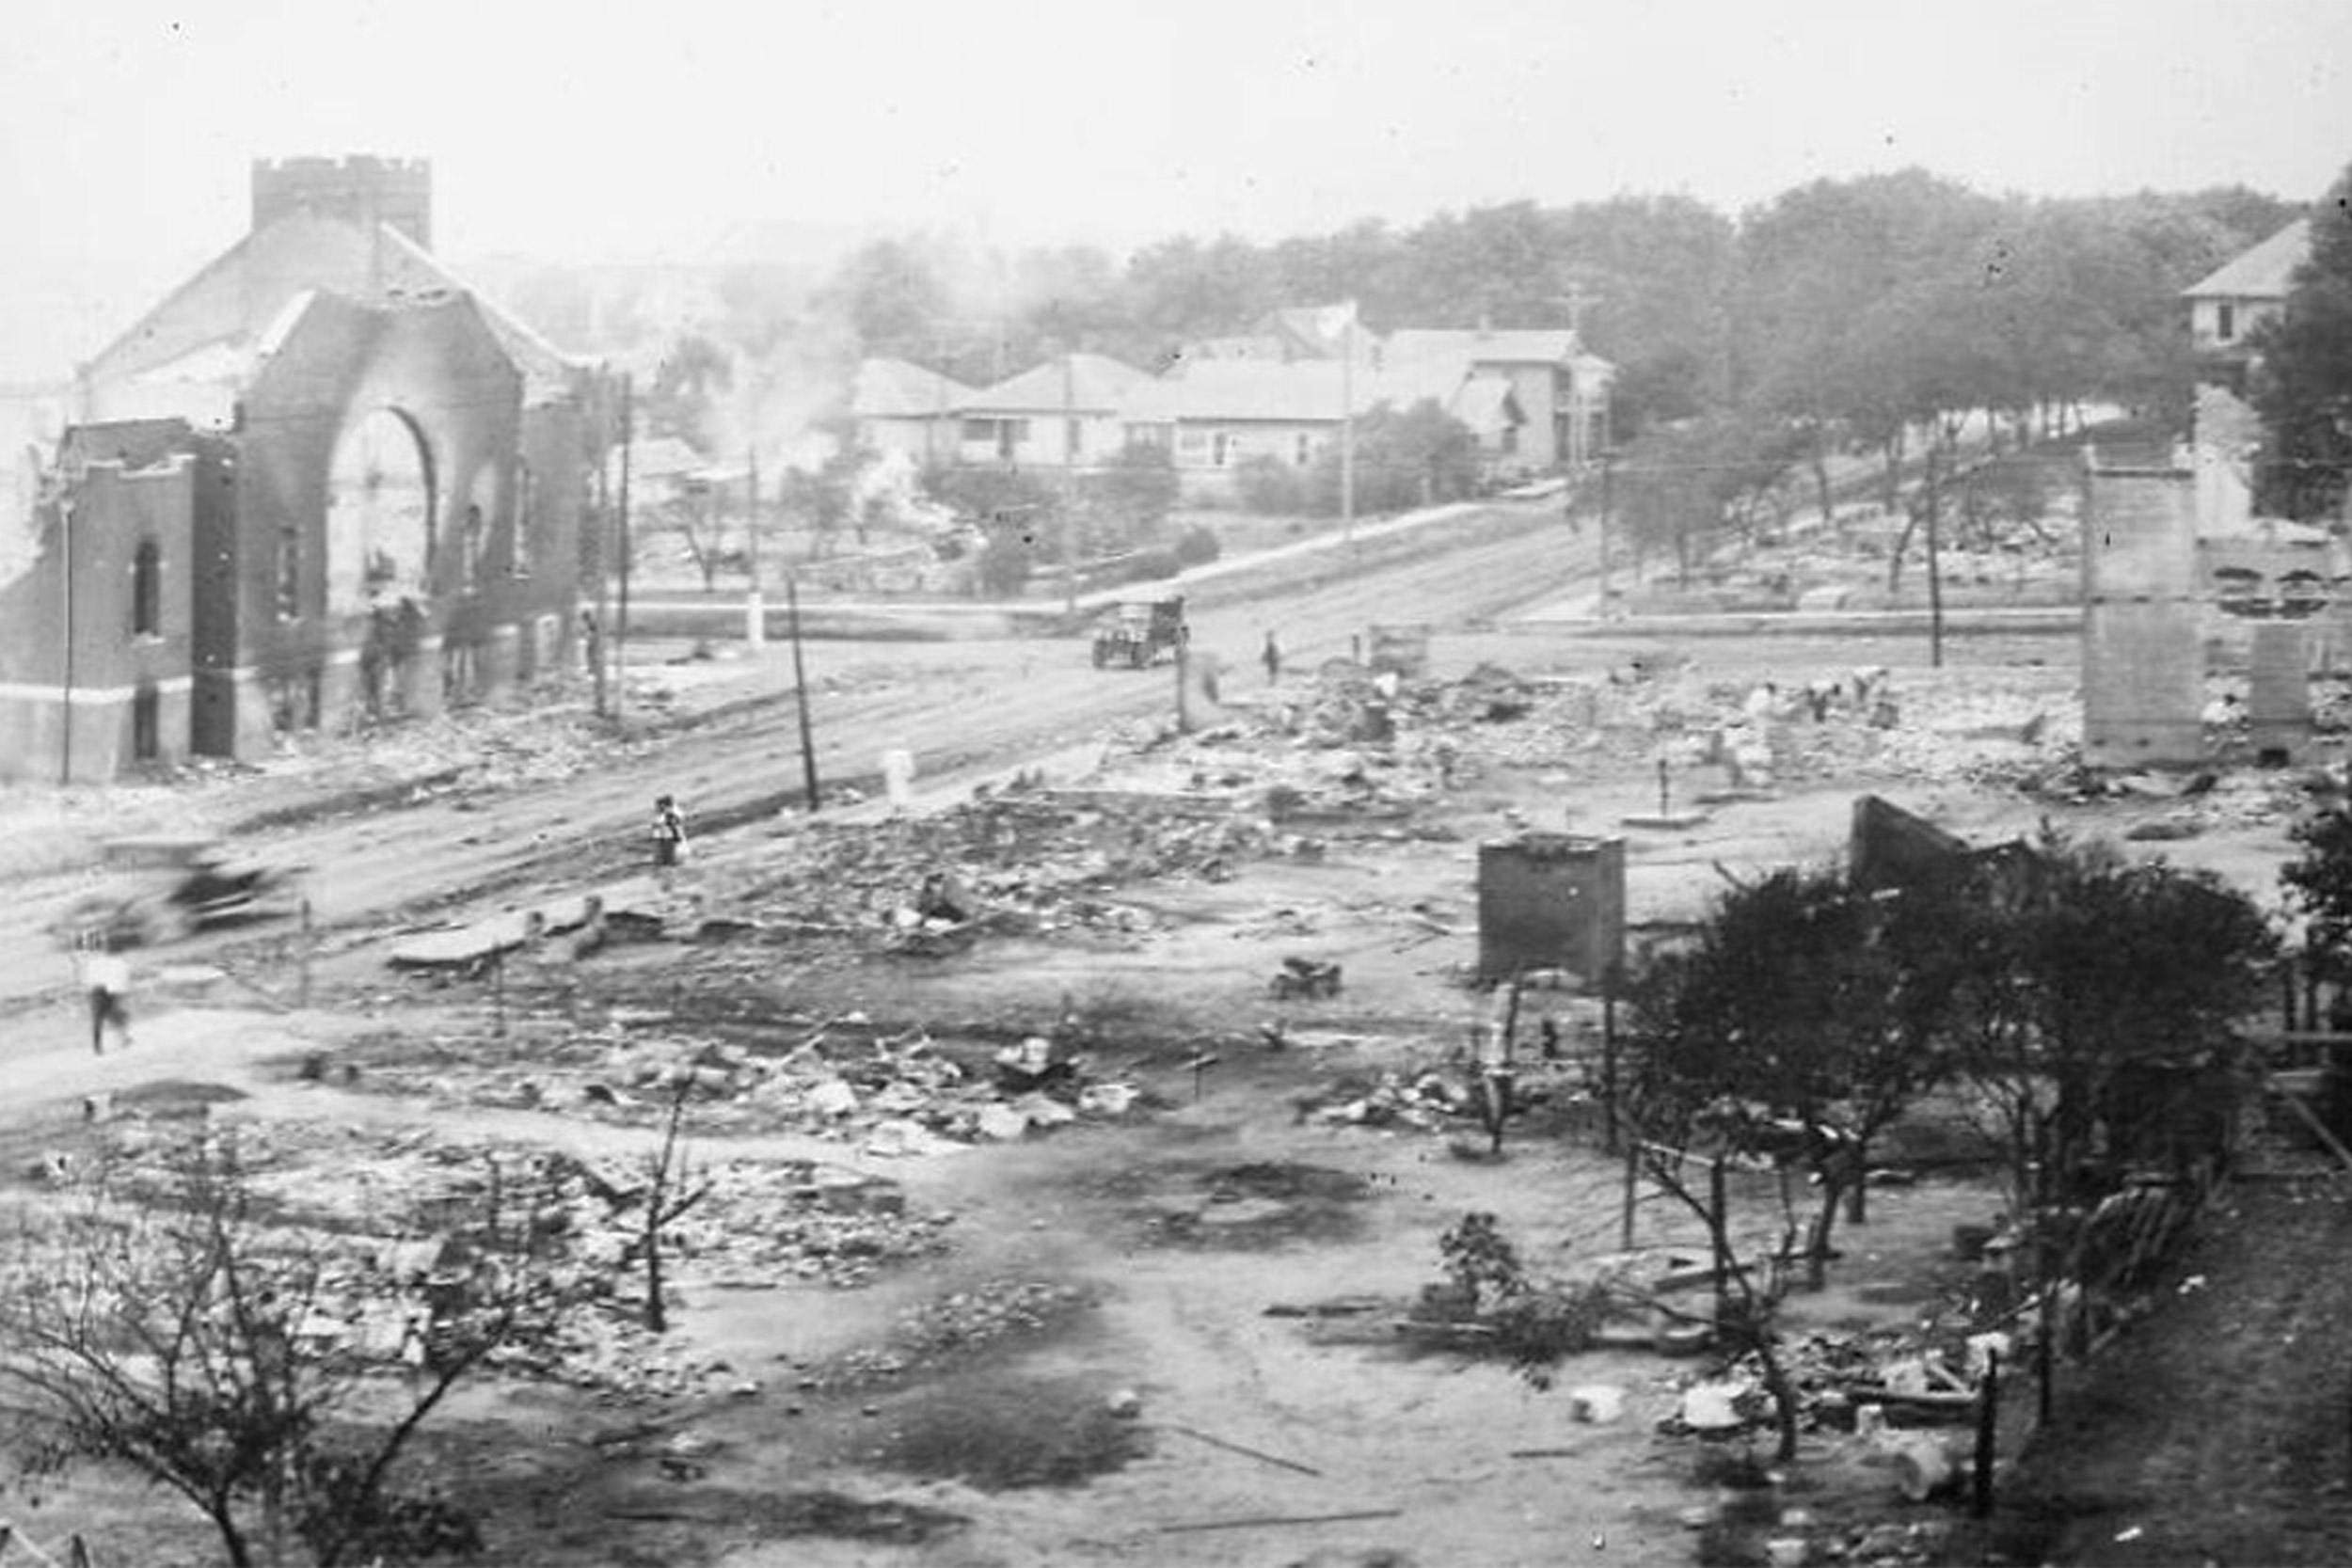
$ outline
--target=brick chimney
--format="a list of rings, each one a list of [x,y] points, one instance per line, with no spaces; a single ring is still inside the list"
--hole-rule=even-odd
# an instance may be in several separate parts
[[[371,229],[378,222],[388,223],[420,245],[431,248],[431,168],[429,159],[389,159],[361,154],[343,158],[306,157],[254,161],[252,167],[252,228],[257,230],[283,217],[303,213],[348,221]]]

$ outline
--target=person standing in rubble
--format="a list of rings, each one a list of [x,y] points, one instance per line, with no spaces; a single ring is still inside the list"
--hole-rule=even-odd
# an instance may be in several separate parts
[[[1279,685],[1283,657],[1283,652],[1276,631],[1270,627],[1266,632],[1261,657],[1266,671],[1269,686]]]
[[[651,830],[654,863],[657,868],[665,873],[675,868],[684,857],[687,836],[683,816],[673,796],[664,793],[657,798]]]

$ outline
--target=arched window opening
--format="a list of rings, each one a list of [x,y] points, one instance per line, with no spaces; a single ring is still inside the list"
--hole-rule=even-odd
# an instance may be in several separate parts
[[[134,556],[132,603],[133,635],[139,637],[161,636],[161,549],[156,540],[145,539],[138,544]]]
[[[433,465],[429,447],[415,423],[394,408],[379,407],[347,428],[339,441],[331,465],[326,534],[326,604],[330,615],[358,614],[398,604],[402,599],[429,600],[434,521]]]

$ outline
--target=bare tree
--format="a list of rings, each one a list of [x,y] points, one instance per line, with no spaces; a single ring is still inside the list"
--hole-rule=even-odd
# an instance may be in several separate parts
[[[645,1327],[655,1335],[666,1332],[668,1324],[666,1291],[663,1265],[663,1230],[710,1195],[709,1183],[691,1184],[683,1170],[680,1143],[685,1105],[695,1083],[691,1069],[679,1072],[674,1086],[662,1146],[650,1163],[649,1182],[641,1231],[633,1250],[644,1260],[646,1275]]]
[[[560,1271],[532,1256],[528,1214],[510,1203],[498,1170],[449,1222],[429,1266],[404,1272],[400,1246],[297,1227],[267,1217],[232,1143],[203,1139],[173,1151],[161,1190],[141,1193],[103,1177],[87,1182],[60,1209],[22,1212],[0,1267],[0,1418],[28,1461],[54,1466],[90,1460],[122,1462],[183,1497],[212,1521],[230,1564],[282,1563],[296,1542],[321,1568],[373,1555],[410,1558],[478,1544],[469,1519],[448,1504],[394,1491],[394,1467],[432,1412],[498,1351],[549,1332],[570,1296]]]

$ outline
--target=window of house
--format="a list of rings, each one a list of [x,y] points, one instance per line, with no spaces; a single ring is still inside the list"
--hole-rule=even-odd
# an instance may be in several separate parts
[[[1177,449],[1184,454],[1197,457],[1207,451],[1209,444],[1208,433],[1200,429],[1187,427],[1180,430],[1177,438]]]
[[[138,543],[134,556],[132,602],[133,636],[152,637],[161,635],[161,560],[159,544],[151,538]]]
[[[996,452],[1000,459],[1009,461],[1016,457],[1021,447],[1026,444],[1029,438],[1029,421],[1025,420],[1006,420],[997,421]]]
[[[2227,342],[2234,341],[2236,334],[2235,312],[2233,305],[2223,301],[2217,306],[2217,336],[2218,341]]]
[[[283,622],[299,619],[301,601],[301,537],[299,528],[290,525],[279,529],[276,555],[276,608],[278,618]]]
[[[962,420],[962,440],[973,443],[988,443],[996,440],[996,420],[981,418],[969,418]]]

